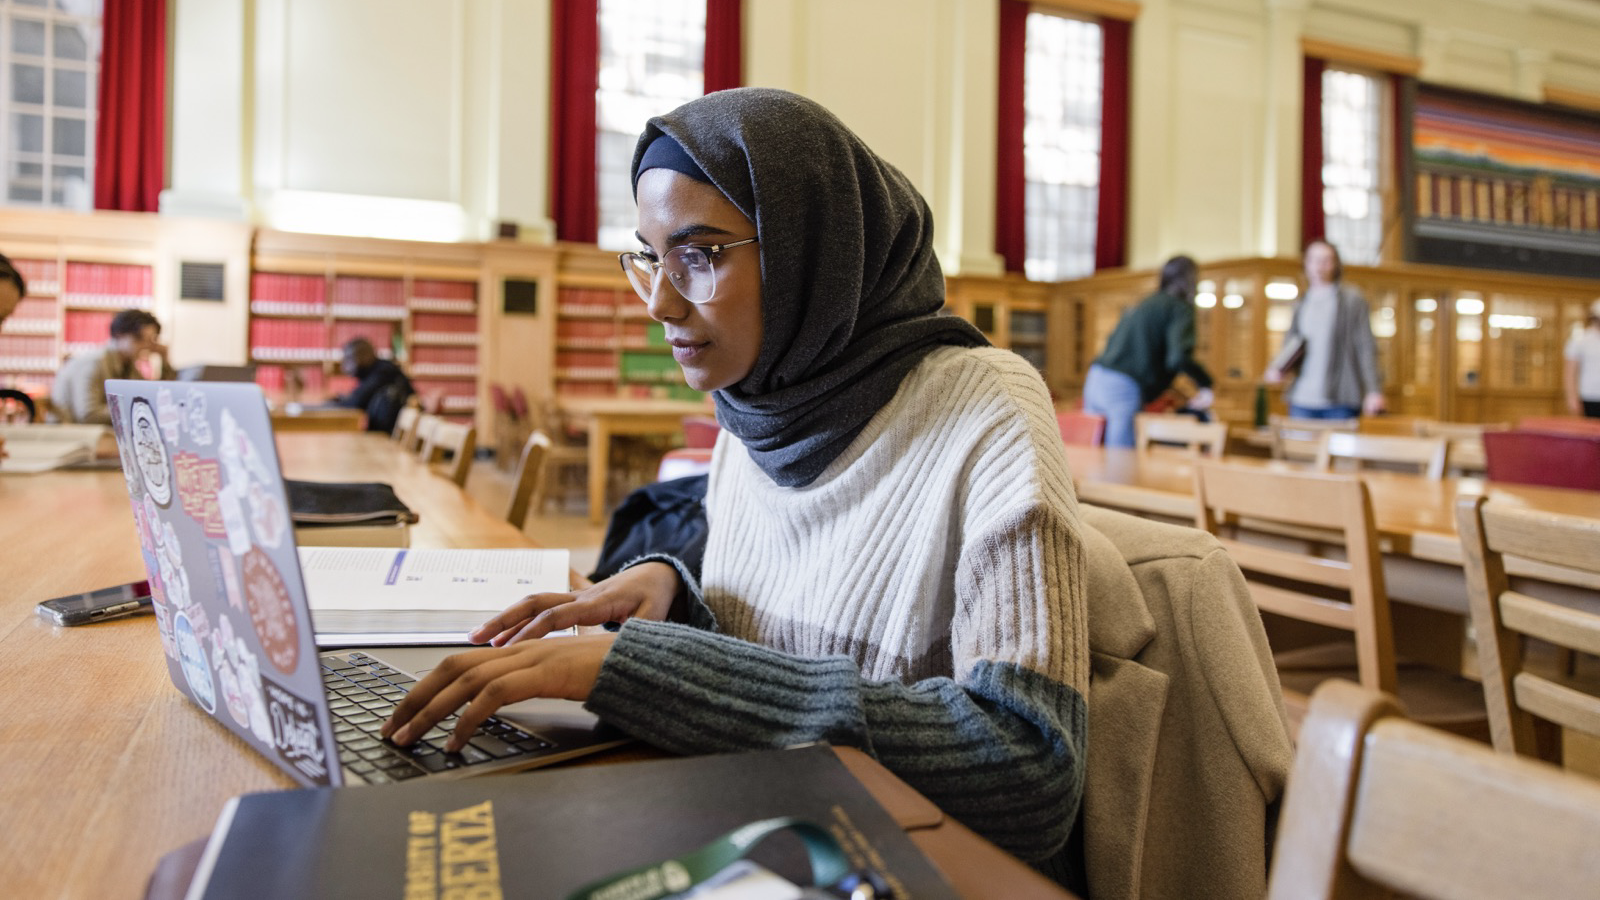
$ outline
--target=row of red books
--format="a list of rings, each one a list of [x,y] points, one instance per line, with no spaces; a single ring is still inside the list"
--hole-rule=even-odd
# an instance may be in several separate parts
[[[255,272],[251,278],[251,296],[253,301],[263,301],[269,303],[284,303],[305,306],[320,307],[326,304],[326,280],[322,276],[261,272]]]
[[[288,373],[291,367],[268,365],[259,365],[256,370],[256,381],[268,394],[281,394],[287,392],[289,387]],[[306,397],[321,397],[325,392],[324,384],[325,377],[320,365],[292,366],[297,373],[300,383],[300,389]]]
[[[152,271],[150,266],[118,264],[67,262],[63,290],[69,294],[138,296],[147,297],[152,296]]]
[[[476,366],[478,362],[477,347],[419,346],[413,349],[411,356],[412,363],[416,365],[433,364],[443,364]]]
[[[423,301],[451,301],[457,303],[464,302],[475,306],[477,294],[477,286],[476,282],[427,279],[415,279],[412,285],[412,306],[422,308]]]
[[[79,343],[102,344],[109,340],[110,326],[115,313],[109,312],[68,310],[64,315],[62,337],[66,343]]]
[[[332,324],[332,334],[330,346],[342,348],[344,344],[350,340],[363,337],[370,341],[377,350],[384,350],[390,348],[397,328],[397,323],[382,321],[361,321],[355,322],[337,321]]]
[[[405,307],[405,298],[402,280],[391,278],[349,277],[340,276],[334,279],[331,301],[334,305]]]
[[[478,326],[477,317],[424,312],[416,312],[412,318],[413,333],[455,333],[476,335]]]
[[[54,296],[60,291],[59,267],[55,260],[12,258],[12,263],[27,283],[30,295],[43,296]]]

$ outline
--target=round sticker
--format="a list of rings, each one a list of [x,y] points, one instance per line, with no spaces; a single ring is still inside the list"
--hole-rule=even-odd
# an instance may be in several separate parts
[[[204,649],[187,616],[180,613],[176,616],[174,629],[180,664],[194,700],[209,714],[216,711],[216,689]]]
[[[292,673],[297,665],[300,640],[293,607],[284,581],[268,556],[258,548],[252,548],[240,561],[240,578],[250,619],[264,652],[274,667],[286,674]]]
[[[147,400],[137,397],[132,404],[130,412],[130,436],[133,446],[133,456],[148,496],[164,509],[171,504],[173,488],[173,478],[167,447],[162,437],[155,413]]]

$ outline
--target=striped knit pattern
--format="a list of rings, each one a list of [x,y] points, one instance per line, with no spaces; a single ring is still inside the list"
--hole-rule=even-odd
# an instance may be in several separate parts
[[[1056,874],[1081,792],[1088,662],[1078,515],[1052,410],[1038,374],[1014,353],[992,349],[945,348],[929,354],[844,454],[805,488],[777,487],[725,432],[715,454],[707,499],[710,533],[700,587],[721,635],[682,625],[629,621],[607,659],[588,705],[608,721],[670,750],[701,753],[822,741],[864,748],[952,815],[1002,846]]]

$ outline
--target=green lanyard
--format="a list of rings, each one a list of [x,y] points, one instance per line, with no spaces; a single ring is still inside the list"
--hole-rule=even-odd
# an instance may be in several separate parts
[[[744,856],[753,846],[772,833],[790,829],[804,842],[811,865],[814,885],[831,885],[848,875],[849,864],[843,850],[828,831],[808,821],[792,817],[779,817],[747,824],[683,856],[619,873],[589,884],[567,896],[567,900],[654,900],[683,892],[713,876]]]

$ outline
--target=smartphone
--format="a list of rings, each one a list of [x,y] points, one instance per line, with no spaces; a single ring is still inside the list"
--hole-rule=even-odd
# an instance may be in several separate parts
[[[141,581],[43,601],[37,605],[37,613],[58,625],[73,626],[136,614],[151,608],[152,599],[148,581]]]

